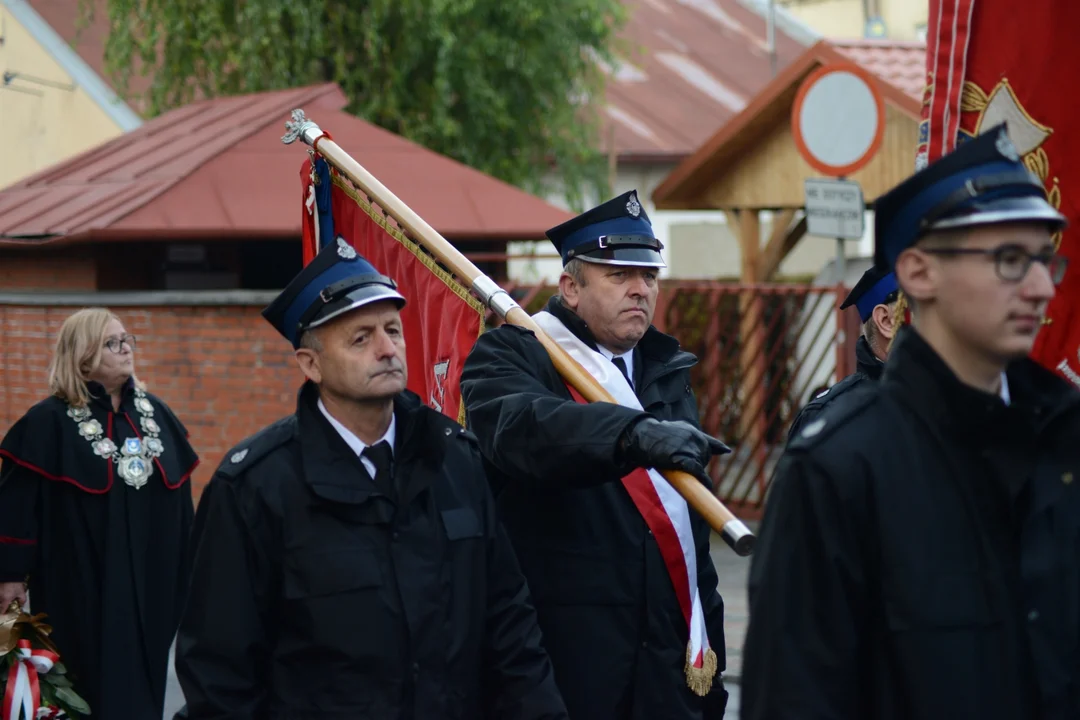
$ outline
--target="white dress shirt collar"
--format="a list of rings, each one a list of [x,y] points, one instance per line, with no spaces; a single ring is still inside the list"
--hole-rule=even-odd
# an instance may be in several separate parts
[[[359,456],[362,463],[373,479],[376,475],[376,469],[374,464],[367,456],[361,455],[368,446],[362,440],[330,414],[320,398],[317,403],[320,411],[351,449]],[[393,453],[396,432],[396,416],[392,414],[390,423],[387,430],[378,442],[387,441]]]

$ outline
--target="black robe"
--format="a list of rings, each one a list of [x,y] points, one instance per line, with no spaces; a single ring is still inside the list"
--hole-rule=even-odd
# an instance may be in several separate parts
[[[157,398],[149,394],[164,450],[145,486],[137,490],[124,482],[112,460],[96,456],[89,441],[81,436],[64,400],[53,396],[35,405],[11,427],[0,446],[0,583],[29,579],[31,611],[47,613],[55,641],[77,690],[91,706],[92,717],[110,720],[157,720],[163,711],[169,649],[177,627],[188,580],[187,541],[194,513],[189,478],[198,462],[181,421]],[[99,384],[90,382],[90,411],[118,447],[129,437],[142,434],[133,387],[129,381],[119,412],[113,412],[110,398]]]

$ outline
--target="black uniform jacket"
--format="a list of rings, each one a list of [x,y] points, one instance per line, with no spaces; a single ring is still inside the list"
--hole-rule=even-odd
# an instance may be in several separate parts
[[[1061,379],[1027,359],[1012,364],[1007,375],[1011,404],[961,383],[916,331],[905,327],[894,346],[880,384],[857,394],[861,402],[821,413],[823,428],[794,438],[782,462],[768,503],[750,577],[750,622],[744,650],[742,716],[745,720],[978,718],[982,720],[1078,718],[1080,708],[1080,482],[1080,394]]]
[[[847,402],[843,398],[849,398],[851,391],[879,381],[884,369],[884,364],[874,353],[865,337],[860,337],[856,344],[856,371],[813,398],[803,407],[792,422],[788,435],[789,443],[811,421],[818,417],[824,409],[838,402]]]
[[[0,582],[29,579],[31,612],[44,614],[78,693],[90,704],[93,717],[140,720],[162,714],[170,647],[181,615],[189,572],[188,540],[194,512],[189,476],[199,462],[182,423],[160,399],[147,392],[163,448],[145,485],[137,489],[124,483],[113,460],[97,455],[68,413],[68,403],[56,396],[40,401],[12,426],[0,445]],[[132,382],[125,387],[119,411],[114,411],[111,399],[100,383],[89,382],[91,400],[87,409],[117,447],[142,433]]]
[[[620,479],[628,469],[616,466],[615,448],[618,437],[642,412],[608,403],[576,404],[533,333],[507,325],[482,334],[464,366],[462,389],[470,423],[491,466],[500,512],[528,578],[560,689],[573,719],[588,720],[721,717],[726,698],[718,672],[708,702],[690,693],[684,674],[688,629],[659,549]],[[635,388],[644,410],[658,419],[699,422],[689,372],[697,358],[681,350],[675,339],[650,328],[634,351]],[[691,508],[697,548],[698,582],[710,641],[724,669],[723,602],[716,589],[717,577],[709,552],[710,528]],[[559,317],[572,332],[595,348],[591,331],[555,297],[545,309]]]
[[[300,392],[297,413],[273,424],[228,453],[199,502],[195,532],[197,546],[191,596],[177,639],[177,668],[191,720],[440,719],[557,719],[566,717],[523,578],[509,542],[497,522],[475,438],[450,419],[422,405],[412,392],[395,398],[396,435],[393,470],[399,501],[381,494],[362,463],[317,408],[317,388],[307,383]]]

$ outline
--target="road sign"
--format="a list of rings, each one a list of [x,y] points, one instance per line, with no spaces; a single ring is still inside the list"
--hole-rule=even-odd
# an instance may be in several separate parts
[[[863,237],[864,231],[865,205],[861,188],[857,182],[825,179],[806,179],[805,184],[805,206],[807,221],[807,233],[817,236],[850,239],[858,239]]]
[[[866,165],[878,150],[882,142],[885,124],[884,101],[873,78],[859,66],[849,63],[833,63],[822,67],[810,74],[797,91],[792,113],[792,132],[797,149],[806,161],[817,171],[828,176],[839,177],[851,174]]]

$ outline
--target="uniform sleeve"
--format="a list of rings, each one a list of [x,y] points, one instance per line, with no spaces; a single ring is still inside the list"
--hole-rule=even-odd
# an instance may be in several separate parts
[[[271,567],[265,554],[272,544],[265,517],[260,516],[253,501],[244,502],[231,479],[216,476],[208,485],[199,503],[192,538],[195,547],[193,572],[188,600],[176,639],[176,668],[191,720],[254,720],[265,716],[262,707],[269,685],[270,648],[268,618],[272,610],[269,606]]]
[[[4,458],[0,470],[0,582],[22,582],[32,570],[37,553],[38,511],[40,476],[8,458]]]
[[[751,567],[749,586],[749,624],[743,652],[741,711],[743,720],[801,720],[812,717],[822,720],[857,720],[868,715],[859,693],[867,687],[859,672],[867,626],[868,609],[864,534],[858,527],[859,518],[866,517],[865,504],[849,490],[838,492],[838,478],[831,477],[806,454],[789,452],[781,462],[767,505]]]
[[[647,416],[640,411],[608,403],[578,403],[554,393],[537,378],[537,372],[523,351],[527,342],[537,343],[536,339],[510,328],[500,328],[486,333],[479,338],[464,366],[461,383],[470,428],[479,438],[483,454],[495,468],[514,479],[542,487],[582,487],[617,480],[623,475],[617,464],[616,447],[621,435],[634,420]]]
[[[561,720],[569,718],[556,683],[550,659],[543,647],[541,633],[527,585],[507,535],[495,516],[493,505],[489,495],[489,527],[493,528],[488,541],[487,565],[488,585],[485,657],[491,701],[486,717],[496,720]]]

